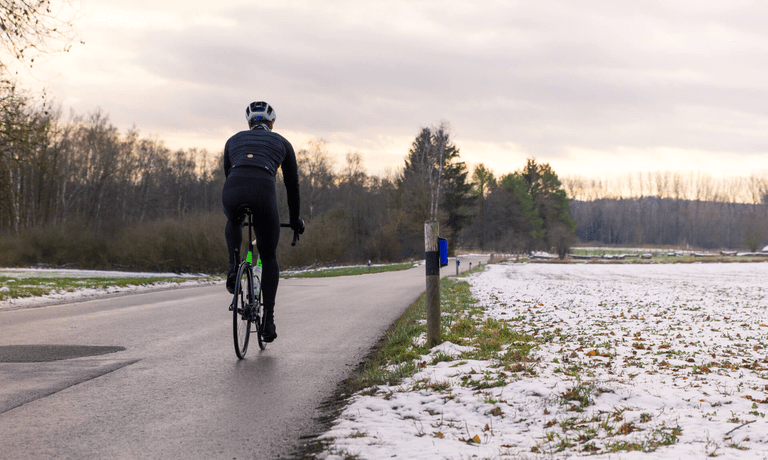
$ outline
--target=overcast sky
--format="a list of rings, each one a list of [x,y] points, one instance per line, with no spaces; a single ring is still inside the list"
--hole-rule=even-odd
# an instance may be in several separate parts
[[[375,1],[131,0],[81,0],[73,32],[86,43],[38,64],[33,73],[64,108],[82,114],[101,108],[122,131],[135,125],[143,136],[156,135],[172,148],[205,148],[218,154],[229,136],[245,127],[244,108],[252,100],[267,100],[278,113],[275,128],[299,149],[313,138],[325,139],[340,168],[346,152],[361,152],[367,172],[376,174],[399,167],[420,128],[447,121],[462,158],[472,166],[482,161],[499,175],[520,169],[528,156],[550,164],[559,175],[605,176],[638,171],[697,171],[718,177],[768,172],[768,3],[736,0],[453,1]]]

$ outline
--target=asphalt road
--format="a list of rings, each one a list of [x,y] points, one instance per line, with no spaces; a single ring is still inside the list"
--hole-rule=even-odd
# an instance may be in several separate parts
[[[230,298],[222,285],[154,292],[39,308],[0,312],[0,458],[16,459],[77,458],[242,458],[271,459],[291,456],[303,436],[317,434],[321,403],[365,356],[390,324],[425,290],[424,267],[404,271],[351,277],[281,280],[276,309],[277,340],[261,352],[254,338],[245,360],[236,359],[232,342],[232,315],[227,309]],[[443,268],[443,275],[455,274],[455,265]]]

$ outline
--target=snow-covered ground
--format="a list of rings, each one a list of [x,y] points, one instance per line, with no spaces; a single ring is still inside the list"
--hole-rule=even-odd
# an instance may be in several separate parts
[[[0,311],[5,310],[87,300],[114,294],[147,292],[151,290],[166,289],[185,286],[194,286],[203,284],[224,283],[218,279],[207,279],[201,280],[192,279],[179,283],[162,282],[145,285],[113,286],[102,288],[90,288],[78,289],[71,292],[63,291],[41,296],[10,299],[0,301]],[[0,277],[19,279],[34,277],[43,278],[166,278],[192,278],[205,275],[197,275],[166,273],[130,272],[90,270],[58,269],[30,268],[19,269],[15,268],[0,268]]]
[[[598,459],[703,458],[768,459],[768,377],[768,263],[741,264],[674,264],[634,265],[562,264],[517,264],[488,266],[485,272],[470,279],[473,294],[485,308],[485,316],[505,321],[517,330],[552,338],[532,350],[533,366],[523,370],[499,367],[495,361],[461,359],[462,348],[447,342],[430,352],[454,353],[456,360],[426,365],[418,374],[395,387],[381,385],[375,395],[356,395],[325,438],[333,441],[321,458],[340,459],[353,455],[363,459],[415,458],[422,459],[513,458],[563,458],[587,455]],[[481,390],[469,381],[492,383]],[[422,356],[423,362],[432,363],[431,356]]]
[[[97,270],[63,269],[41,268],[0,268],[0,276],[4,276],[18,278],[37,277],[52,278],[64,278],[109,277],[116,277],[129,278],[133,277],[140,278],[144,277],[148,278],[157,277],[174,277],[183,278],[201,276],[206,275],[199,275],[168,273],[136,272]]]

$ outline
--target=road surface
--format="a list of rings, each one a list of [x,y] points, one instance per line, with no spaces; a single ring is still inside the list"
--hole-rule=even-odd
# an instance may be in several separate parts
[[[425,289],[424,267],[404,271],[351,277],[281,280],[276,311],[278,339],[261,352],[254,339],[245,361],[236,359],[232,342],[232,318],[227,309],[230,298],[221,285],[152,292],[69,304],[0,312],[0,458],[18,459],[73,458],[245,458],[268,459],[291,457],[303,436],[317,433],[322,402],[365,356],[387,328]],[[443,275],[455,274],[455,265],[443,268]]]

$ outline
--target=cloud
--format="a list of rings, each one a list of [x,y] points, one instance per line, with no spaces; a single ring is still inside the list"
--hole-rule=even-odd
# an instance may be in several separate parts
[[[575,152],[600,152],[600,167],[626,168],[619,151],[645,152],[657,149],[692,151],[718,158],[765,153],[767,112],[765,82],[768,75],[768,6],[742,1],[616,2],[611,0],[575,2],[544,0],[537,2],[501,1],[458,2],[399,1],[270,2],[157,2],[96,4],[82,24],[87,46],[56,61],[61,75],[52,85],[55,96],[77,102],[79,111],[100,105],[115,121],[158,133],[196,132],[194,141],[223,146],[226,132],[244,128],[243,107],[253,99],[266,99],[277,108],[279,127],[301,138],[322,137],[329,141],[330,151],[359,150],[369,155],[407,148],[421,127],[447,120],[474,158],[486,152],[487,162],[519,169],[518,157],[535,156],[543,161],[572,158]],[[596,155],[583,155],[580,161],[589,164]],[[665,159],[659,156],[659,169],[665,169]],[[514,145],[515,155],[504,154]]]

